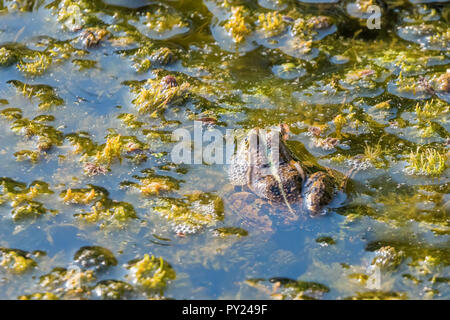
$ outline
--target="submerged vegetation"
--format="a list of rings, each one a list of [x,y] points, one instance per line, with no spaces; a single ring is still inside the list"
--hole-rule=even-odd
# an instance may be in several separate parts
[[[322,299],[448,299],[450,184],[449,154],[450,56],[449,9],[446,1],[360,1],[230,0],[174,1],[76,0],[8,1],[0,1],[0,219],[0,253],[1,299],[164,299],[169,298]],[[176,141],[173,130],[184,129],[194,138],[199,139],[193,120],[201,121],[203,149],[222,142],[215,134],[231,129],[265,128],[285,122],[289,135],[286,144],[308,173],[321,167],[347,177],[325,216],[311,218],[302,213],[289,224],[283,209],[229,183],[224,166],[200,160],[198,164],[174,164],[170,152],[181,143],[195,156],[196,146],[188,140]],[[381,6],[380,28],[368,28],[371,5]]]

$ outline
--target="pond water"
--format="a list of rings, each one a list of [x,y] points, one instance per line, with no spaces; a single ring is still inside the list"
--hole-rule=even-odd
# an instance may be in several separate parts
[[[449,193],[450,11],[447,1],[367,0],[316,1],[272,0],[177,0],[158,1],[136,0],[0,0],[0,299],[384,299],[446,299],[450,298]],[[345,175],[353,171],[345,189],[323,215],[313,217],[302,211],[294,222],[284,223],[271,203],[230,185],[226,164],[174,164],[170,154],[177,142],[170,135],[178,128],[193,134],[195,120],[203,122],[202,131],[265,128],[283,123],[289,128],[288,147],[304,166],[328,168]],[[380,20],[378,28],[369,23],[373,13]]]

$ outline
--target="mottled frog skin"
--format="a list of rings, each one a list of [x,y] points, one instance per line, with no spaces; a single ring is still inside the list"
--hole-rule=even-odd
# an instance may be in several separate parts
[[[236,154],[232,156],[229,172],[229,177],[232,185],[246,186],[257,196],[274,203],[284,203],[288,205],[302,202],[306,210],[312,215],[320,214],[327,205],[333,200],[337,187],[336,180],[327,172],[320,171],[307,175],[301,163],[295,161],[285,142],[285,136],[283,129],[270,132],[264,136],[259,129],[251,129],[239,145]],[[278,158],[278,167],[275,163]],[[273,147],[278,144],[279,148]]]

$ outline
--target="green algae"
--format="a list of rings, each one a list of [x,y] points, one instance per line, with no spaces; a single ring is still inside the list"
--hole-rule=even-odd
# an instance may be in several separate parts
[[[118,120],[119,118],[128,128],[133,129],[138,129],[142,127],[145,123],[137,120],[137,116],[133,114],[129,113],[122,113],[117,116]]]
[[[17,59],[12,50],[8,50],[7,48],[3,47],[0,50],[0,66],[8,66],[16,62]]]
[[[80,71],[85,70],[91,69],[96,67],[97,65],[97,61],[93,60],[83,59],[76,59],[72,60],[72,63],[76,65]]]
[[[53,269],[50,273],[43,275],[39,278],[39,285],[50,293],[61,299],[85,299],[89,297],[91,293],[89,289],[89,284],[96,280],[92,270],[84,271],[84,272],[77,269],[69,269],[57,267]]]
[[[0,46],[0,78],[5,85],[0,93],[2,133],[0,144],[0,168],[5,176],[0,183],[0,215],[13,218],[14,231],[8,224],[2,225],[3,242],[19,247],[26,234],[44,248],[59,228],[72,228],[92,246],[142,257],[150,248],[184,270],[178,280],[162,276],[160,259],[143,256],[141,284],[132,270],[126,279],[94,280],[97,271],[78,276],[73,264],[82,265],[91,258],[49,262],[55,273],[36,293],[18,286],[17,293],[2,292],[2,297],[28,299],[101,299],[158,298],[164,283],[177,282],[173,293],[177,298],[230,296],[244,298],[255,298],[254,292],[240,292],[236,284],[257,274],[295,274],[306,281],[279,279],[258,281],[265,298],[279,299],[342,298],[362,299],[421,298],[448,298],[447,251],[442,245],[448,233],[448,31],[448,8],[438,3],[389,2],[382,9],[382,30],[367,30],[364,14],[373,1],[355,1],[356,15],[348,10],[349,2],[323,5],[284,1],[260,1],[172,1],[135,8],[125,2],[56,0],[52,1],[3,1],[0,7],[2,19]],[[275,240],[256,241],[256,235],[241,228],[237,218],[216,195],[227,182],[222,170],[214,166],[178,167],[168,164],[173,129],[190,128],[193,119],[202,121],[204,130],[261,127],[286,122],[291,132],[289,147],[303,160],[331,167],[345,174],[356,167],[348,186],[347,202],[311,228],[309,220],[302,221],[294,233],[300,243],[293,249],[294,261],[291,266],[288,259],[270,260],[275,246],[294,245],[278,238],[285,229],[276,232]],[[329,273],[323,279],[299,270],[315,266],[315,248],[327,254],[328,261],[348,262],[350,278]],[[394,285],[380,290],[364,292],[361,287],[369,284],[372,274],[358,268],[357,257],[365,252],[368,265],[380,267]],[[384,228],[394,228],[398,233],[408,230],[414,237],[404,242],[392,240]],[[148,237],[148,233],[164,235],[171,245],[157,247]],[[205,291],[189,281],[204,270],[208,286]],[[226,270],[227,289],[219,288],[212,272]],[[121,267],[106,253],[90,270],[108,260],[108,270]],[[120,227],[98,236],[89,226],[105,227],[112,225]],[[369,243],[373,232],[380,241],[363,253],[357,246]],[[31,27],[21,31],[6,19],[29,22]],[[47,274],[50,266],[39,264],[27,270]],[[37,221],[42,234],[27,227],[29,219]],[[76,240],[69,231],[62,242]],[[300,242],[307,233],[313,243]],[[61,201],[53,194],[45,189],[59,191]],[[192,230],[200,236],[183,238]],[[332,240],[337,244],[319,248]],[[35,179],[48,185],[33,185]],[[30,280],[22,279],[26,288]]]
[[[2,269],[17,275],[21,275],[37,267],[37,264],[35,260],[31,259],[29,253],[21,250],[4,248],[0,248],[0,266]]]
[[[176,278],[176,274],[171,265],[161,257],[159,258],[145,254],[143,258],[134,260],[128,263],[129,277],[132,282],[142,287],[148,294],[158,294],[162,295],[165,289],[170,282]]]
[[[7,81],[14,85],[18,93],[20,93],[25,97],[31,99],[35,98],[39,100],[38,106],[41,110],[45,110],[53,106],[60,106],[64,104],[64,100],[62,99],[56,94],[55,89],[50,86],[46,85],[32,85],[15,80]]]
[[[45,182],[39,181],[34,181],[27,186],[25,183],[18,182],[9,178],[2,177],[4,178],[0,178],[0,185],[3,189],[3,192],[0,192],[0,198],[3,201],[10,201],[10,206],[12,207],[11,214],[13,220],[18,221],[37,218],[49,212],[54,214],[58,211],[47,209],[42,202],[34,200],[43,196],[41,195],[49,195],[53,193],[53,191],[49,189],[49,185]]]
[[[121,228],[131,219],[136,219],[137,217],[134,207],[129,203],[122,201],[110,200],[108,191],[102,187],[90,186],[90,188],[70,189],[63,191],[60,196],[66,204],[82,204],[90,206],[88,211],[84,209],[74,215],[78,219],[87,223],[98,223],[101,228],[108,226],[113,226]]]
[[[106,270],[110,267],[117,265],[117,260],[111,251],[105,248],[98,246],[87,246],[79,249],[75,254],[73,260],[84,270],[88,269],[92,269],[97,272]]]
[[[122,163],[123,159],[126,158],[138,163],[145,162],[146,158],[144,152],[148,149],[148,145],[134,136],[124,136],[115,132],[115,130],[110,130],[109,134],[106,137],[106,142],[103,144],[98,144],[93,141],[86,132],[71,133],[66,136],[74,148],[73,153],[82,155],[79,160],[85,164],[85,168],[88,174],[91,174],[90,169],[86,167],[88,165],[92,165],[98,168],[104,168],[100,171],[107,171],[114,163]]]
[[[95,201],[102,199],[108,195],[108,193],[105,189],[94,186],[90,186],[90,188],[76,188],[72,189],[72,188],[65,190],[61,192],[60,196],[65,203],[78,204],[88,204]]]
[[[283,20],[283,19],[282,15],[276,12],[269,12],[265,14],[260,14],[258,17],[258,22],[261,29],[265,32],[267,36],[271,37],[276,36],[283,32],[285,30],[286,26]]]
[[[224,28],[230,33],[233,38],[234,42],[239,43],[243,42],[247,36],[251,33],[251,28],[250,21],[246,21],[245,17],[249,15],[242,6],[237,6],[235,7],[231,7],[232,14],[229,20],[224,24]]]
[[[46,124],[46,122],[52,122],[55,118],[51,115],[40,115],[30,120],[30,119],[22,117],[22,113],[21,109],[15,108],[8,108],[1,111],[0,115],[11,121],[10,127],[12,131],[28,138],[35,137],[37,138],[37,142],[35,146],[38,152],[45,151],[55,146],[61,145],[63,141],[63,133],[52,126]],[[37,161],[38,155],[29,150],[18,154],[18,155],[33,156]]]
[[[316,242],[320,244],[325,246],[332,245],[336,244],[336,241],[331,237],[325,236],[321,236],[323,237],[318,237],[316,240]]]
[[[359,293],[355,296],[345,298],[348,300],[406,300],[408,296],[404,293],[391,292],[375,291],[371,291],[373,292],[369,292]]]
[[[187,195],[183,198],[171,198],[167,197],[158,199],[155,206],[152,209],[167,219],[172,224],[173,230],[181,235],[195,233],[204,228],[216,225],[220,221],[224,219],[224,206],[221,198],[216,195],[209,193],[196,192]]]
[[[287,278],[272,278],[268,279],[252,279],[246,280],[246,283],[251,286],[262,290],[271,284],[270,295],[271,299],[280,300],[314,300],[319,299],[330,290],[327,286],[317,282],[309,282]]]
[[[164,10],[158,9],[153,12],[147,12],[145,16],[145,21],[144,25],[149,29],[157,33],[163,33],[169,30],[169,31],[175,28],[183,28],[188,26],[188,22],[184,21],[182,15],[172,13],[164,12]]]
[[[217,228],[213,231],[220,237],[225,237],[234,236],[243,237],[248,236],[248,231],[244,229],[236,227],[219,227],[221,228]]]
[[[189,83],[184,83],[180,85],[168,85],[161,79],[149,79],[137,93],[137,97],[132,101],[137,107],[139,112],[145,114],[150,114],[150,116],[155,117],[160,113],[164,111],[168,106],[180,104],[188,98],[188,93]]]
[[[99,282],[94,286],[92,290],[100,299],[107,300],[121,300],[126,299],[133,296],[133,292],[135,289],[129,284],[123,281],[115,280],[104,280]]]
[[[39,76],[43,74],[50,67],[51,63],[51,59],[45,55],[38,52],[37,53],[21,58],[17,65],[18,70],[29,76]]]
[[[137,189],[141,194],[145,196],[158,195],[161,193],[166,193],[170,191],[177,190],[180,188],[180,183],[181,181],[169,176],[158,175],[154,173],[154,171],[150,169],[145,169],[141,171],[146,175],[142,176],[135,176],[136,180],[137,178],[141,182],[137,183],[126,181],[122,182],[120,186],[127,187],[132,187]]]
[[[377,255],[373,260],[371,264],[381,269],[388,270],[394,270],[401,264],[403,259],[403,255],[404,255],[402,251],[398,252],[396,250],[394,247],[386,246],[387,247],[382,247],[377,251]]]
[[[55,294],[48,292],[42,292],[44,293],[38,292],[40,293],[35,293],[28,295],[23,295],[18,297],[19,300],[59,300],[59,299]]]
[[[405,169],[411,171],[412,173],[422,175],[438,175],[445,171],[446,167],[447,156],[432,148],[429,148],[422,150],[419,147],[416,152],[411,152],[409,159],[408,158],[409,166]]]

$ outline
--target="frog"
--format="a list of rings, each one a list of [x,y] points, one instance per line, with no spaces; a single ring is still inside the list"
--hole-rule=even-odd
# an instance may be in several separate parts
[[[281,125],[267,133],[266,129],[262,135],[259,128],[251,129],[238,144],[237,151],[231,156],[228,174],[231,185],[242,189],[229,196],[229,201],[231,208],[245,219],[262,224],[264,230],[270,230],[272,226],[261,213],[266,211],[271,218],[276,217],[278,221],[288,224],[295,222],[306,212],[313,217],[326,214],[329,205],[334,200],[337,193],[345,188],[349,175],[344,175],[328,168],[299,161],[287,146],[289,128],[285,125]]]

